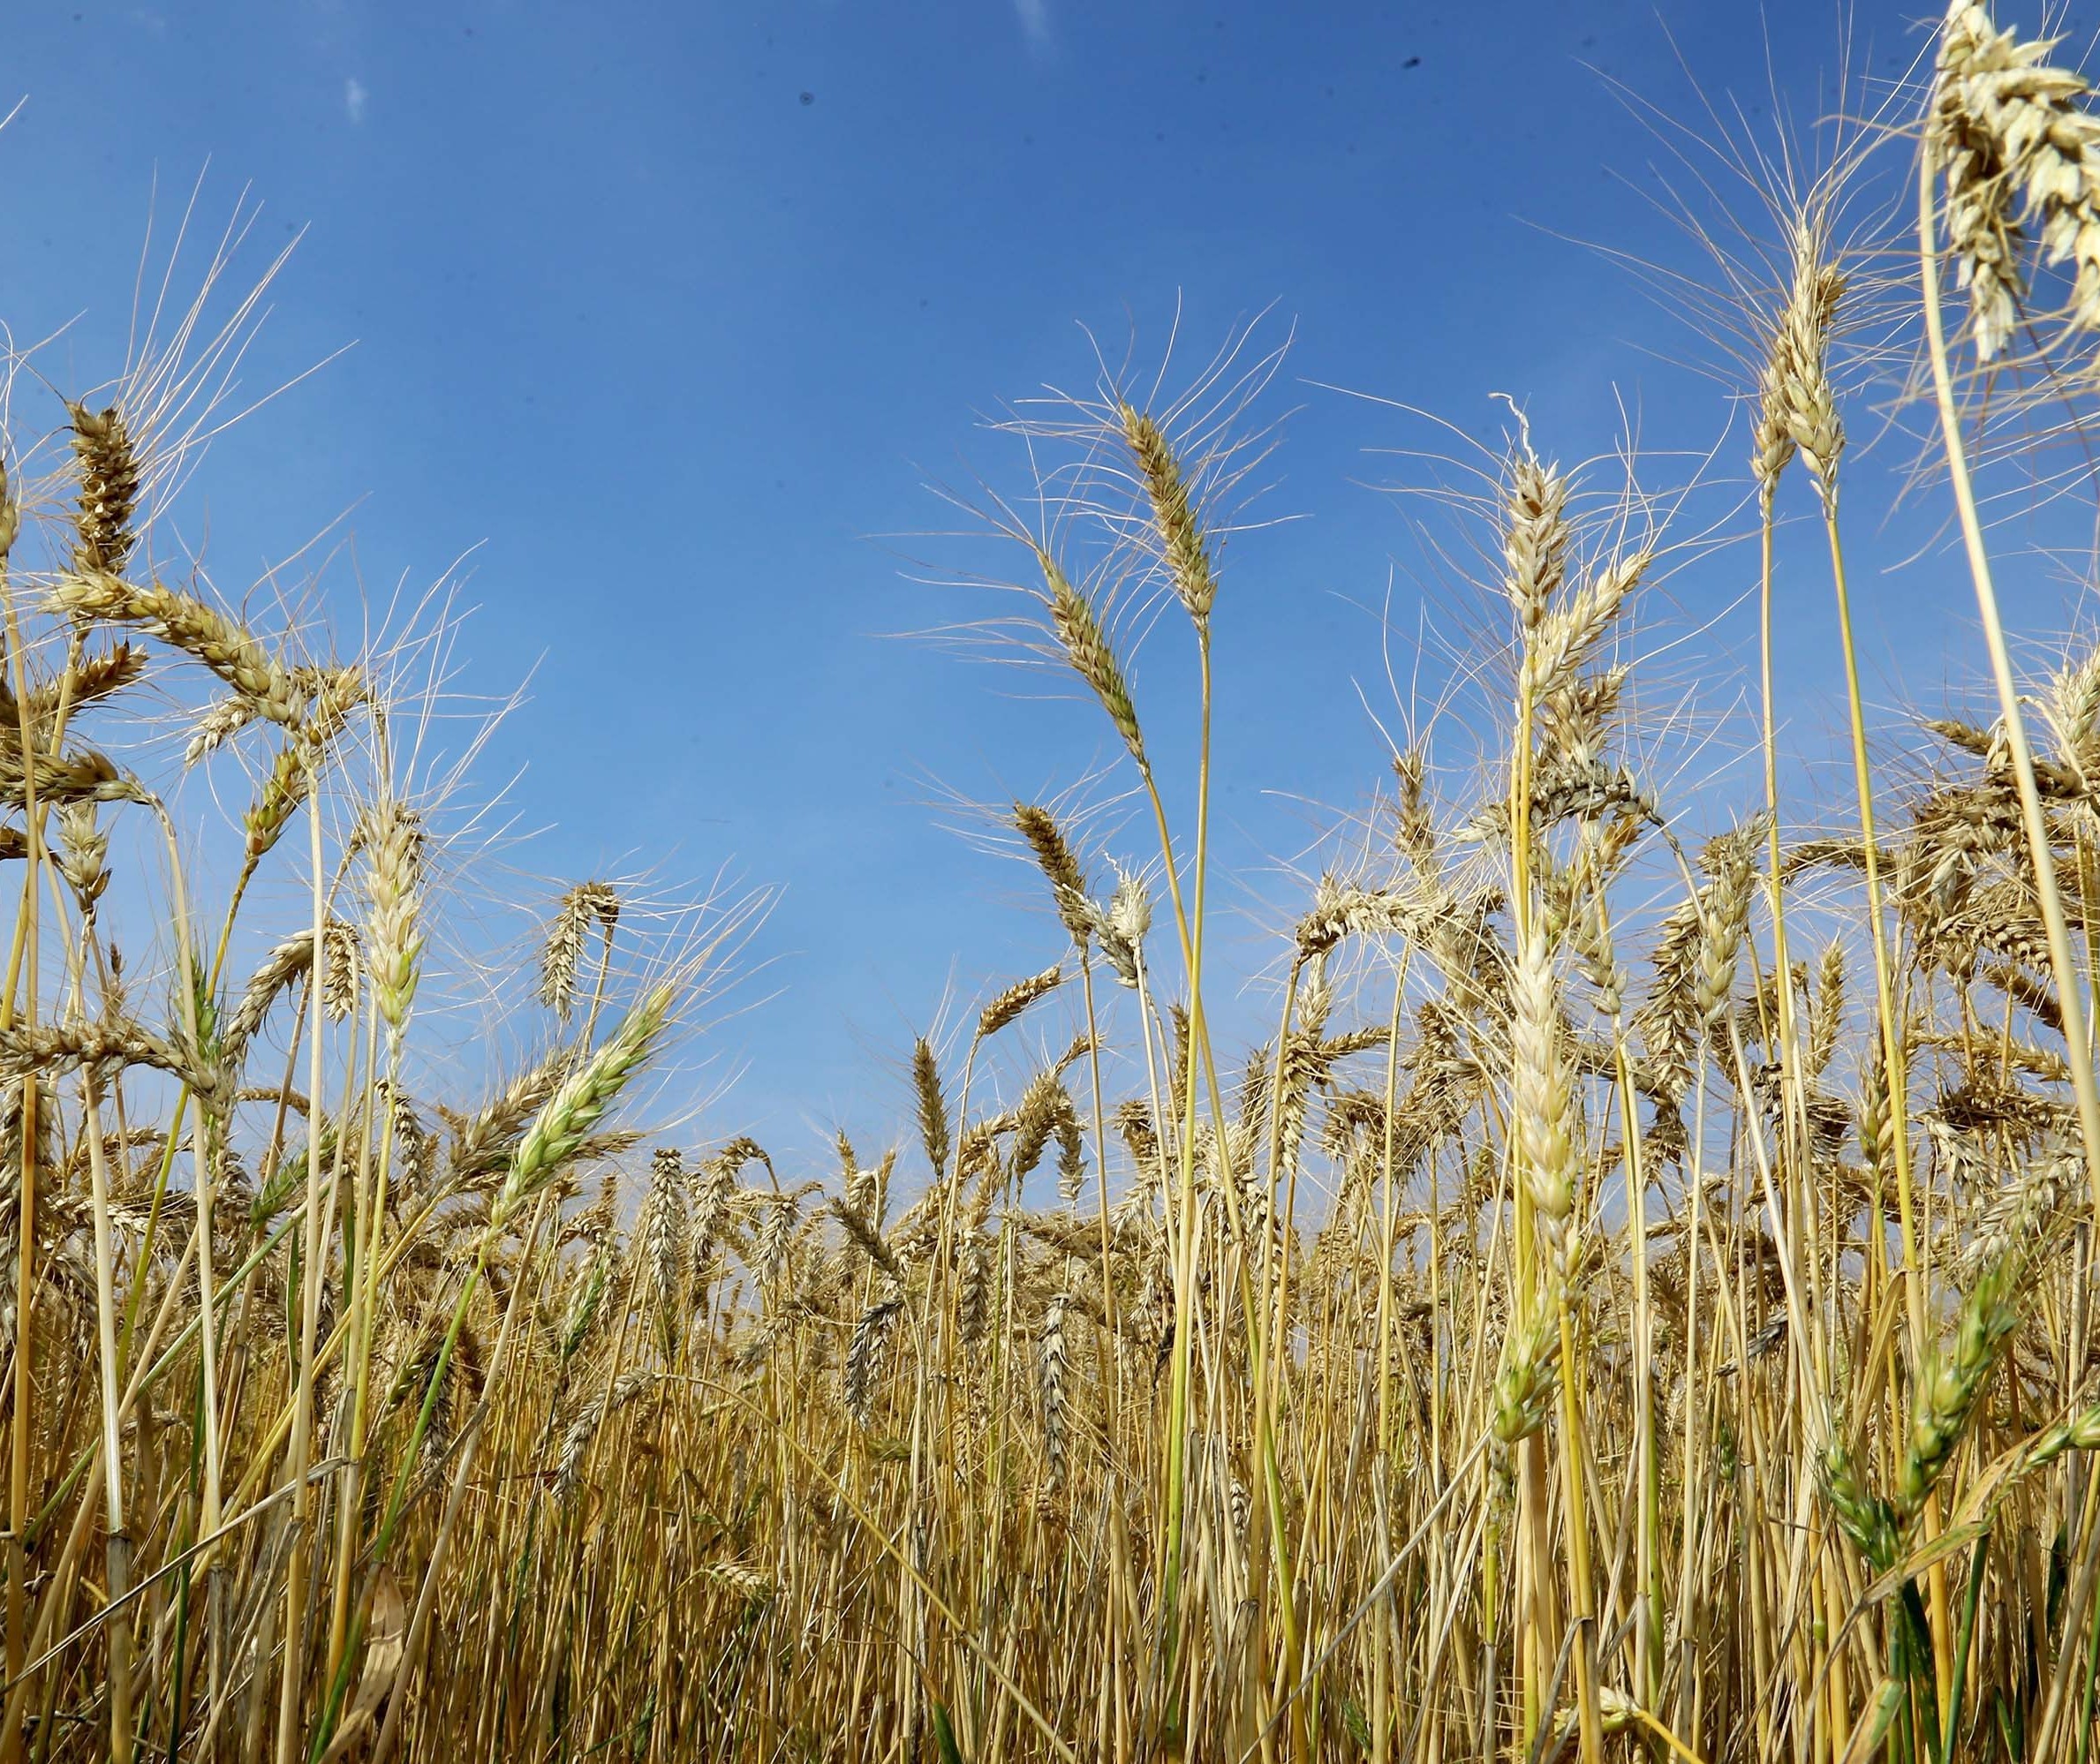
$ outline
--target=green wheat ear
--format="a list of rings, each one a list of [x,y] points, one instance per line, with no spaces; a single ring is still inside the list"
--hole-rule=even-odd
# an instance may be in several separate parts
[[[518,1144],[492,1214],[492,1225],[500,1227],[545,1186],[571,1157],[648,1057],[665,1026],[676,989],[668,982],[656,987],[625,1016],[584,1066],[563,1083],[540,1112]]]
[[[1958,1447],[2006,1341],[2021,1322],[2018,1287],[2027,1256],[2025,1245],[2017,1245],[2001,1254],[1977,1278],[1965,1300],[1950,1342],[1934,1346],[1922,1365],[1914,1395],[1908,1434],[1897,1484],[1899,1511],[1906,1519],[1918,1511]]]

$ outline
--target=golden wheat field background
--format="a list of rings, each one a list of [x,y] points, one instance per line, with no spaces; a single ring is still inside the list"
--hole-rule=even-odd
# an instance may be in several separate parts
[[[1243,486],[1269,451],[1276,354],[1239,332],[1193,376],[1123,375],[997,423],[1008,464],[953,496],[1004,594],[980,631],[1099,707],[1122,819],[1012,801],[997,816],[1039,894],[1044,964],[916,1041],[903,1082],[869,1103],[895,1133],[807,1170],[737,1131],[735,1089],[692,1110],[674,1060],[763,938],[763,897],[707,897],[675,914],[587,878],[546,903],[540,946],[512,972],[446,923],[479,855],[427,736],[450,614],[429,602],[348,648],[320,618],[250,617],[179,567],[155,518],[204,457],[212,381],[253,307],[214,331],[200,301],[106,383],[55,387],[13,358],[1,510],[0,1461],[4,1599],[0,1760],[1139,1761],[2087,1760],[2100,1732],[2100,1376],[2093,1210],[2100,1201],[2100,647],[2036,615],[2064,572],[2090,588],[2100,377],[2100,107],[2069,54],[1955,0],[1905,78],[1862,92],[1816,156],[1741,145],[1741,234],[1702,234],[1711,279],[1666,290],[1726,345],[1696,524],[1640,450],[1572,466],[1520,416],[1422,481],[1463,602],[1462,693],[1421,717],[1273,947],[1256,1045],[1215,1038],[1212,716],[1232,714],[1212,637],[1261,585],[1228,562]],[[1890,727],[1854,649],[1854,607],[1902,578],[1862,569],[1845,492],[1859,472],[1895,486],[1932,537],[1914,563],[1973,585],[1975,638]],[[1775,590],[1809,587],[1848,681],[1836,783],[1810,791],[1775,709]],[[1745,714],[1702,731],[1645,687],[1668,604],[1719,640]],[[1198,727],[1162,743],[1130,666],[1136,639],[1199,680]],[[1695,607],[1678,572],[1729,547],[1750,594]],[[2043,557],[2009,529],[2035,510],[2073,543]],[[1732,769],[1681,752],[1741,727]]]

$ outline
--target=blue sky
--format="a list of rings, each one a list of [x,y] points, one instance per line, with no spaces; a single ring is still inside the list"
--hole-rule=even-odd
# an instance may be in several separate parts
[[[1543,449],[1572,459],[1610,447],[1629,407],[1658,446],[1707,447],[1726,418],[1712,388],[1673,361],[1697,346],[1587,239],[1684,256],[1649,199],[1658,143],[1610,82],[1688,116],[1696,80],[1759,126],[1775,82],[1805,119],[1828,102],[1842,19],[1832,5],[1621,0],[1296,7],[1049,0],[752,4],[60,4],[11,9],[0,102],[28,102],[0,141],[6,317],[20,338],[85,315],[44,366],[99,380],[115,365],[154,177],[165,218],[209,161],[201,212],[223,216],[245,184],[264,206],[257,252],[306,227],[246,379],[257,389],[356,347],[221,441],[208,472],[215,573],[233,587],[348,509],[357,562],[330,594],[430,579],[472,547],[467,685],[495,693],[532,673],[532,693],[488,754],[525,822],[558,828],[517,860],[549,877],[637,868],[703,879],[721,867],[786,891],[757,943],[768,1002],[722,1029],[719,1051],[748,1069],[714,1122],[805,1149],[842,1123],[878,1142],[893,1124],[903,1056],[943,1001],[1054,960],[1060,939],[1023,872],[956,838],[938,799],[1053,792],[1110,755],[1091,708],[895,636],[970,609],[907,578],[908,535],[947,522],[924,483],[1012,464],[972,419],[1002,400],[1092,377],[1086,333],[1155,360],[1177,307],[1190,362],[1256,312],[1296,339],[1266,408],[1295,407],[1265,510],[1305,517],[1234,547],[1219,614],[1220,818],[1229,912],[1262,894],[1326,817],[1361,804],[1384,773],[1381,600],[1411,630],[1416,590],[1390,574],[1407,539],[1391,502],[1362,486],[1402,470],[1365,449],[1424,444],[1426,426],[1316,382],[1402,400],[1493,438],[1503,391],[1522,396]],[[1861,589],[1870,660],[1938,660],[1964,625],[1960,578],[1938,569]],[[1838,718],[1823,577],[1809,573],[1786,652],[1789,707],[1817,728]],[[1860,10],[1854,64],[1893,73],[1918,42],[1902,9]],[[1749,585],[1741,552],[1684,579],[1689,622],[1717,615]],[[1174,726],[1187,705],[1182,657],[1164,647],[1142,659],[1148,712]],[[1235,919],[1224,934],[1227,972],[1258,969],[1263,953]],[[1715,641],[1749,645],[1747,612]]]

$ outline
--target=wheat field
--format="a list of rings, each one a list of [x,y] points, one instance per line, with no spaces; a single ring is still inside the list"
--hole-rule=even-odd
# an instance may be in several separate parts
[[[1735,328],[1715,417],[1727,520],[1682,534],[1632,456],[1567,470],[1523,420],[1433,488],[1478,613],[1462,665],[1484,716],[1423,719],[1273,945],[1258,1045],[1220,1046],[1212,810],[1212,628],[1260,587],[1226,562],[1276,362],[1237,340],[1173,398],[1124,378],[1001,425],[1026,445],[1027,481],[956,497],[1009,570],[984,631],[1099,709],[1122,818],[1002,803],[1000,833],[1035,878],[1044,965],[927,1031],[879,1098],[895,1138],[805,1171],[735,1130],[736,1094],[686,1108],[676,1065],[761,928],[763,900],[710,898],[676,914],[600,879],[533,900],[535,946],[502,957],[448,923],[479,849],[430,746],[442,605],[347,650],[295,593],[266,620],[216,595],[155,524],[194,467],[255,297],[215,330],[201,300],[91,396],[14,373],[0,513],[0,886],[11,905],[0,1012],[0,1346],[5,1614],[0,1760],[2085,1760],[2100,1730],[2100,1353],[2093,1301],[2100,1098],[2091,1041],[2100,907],[2100,645],[2030,620],[2036,560],[1999,539],[2014,503],[2082,518],[2100,351],[2100,111],[2059,44],[2024,40],[1957,0],[1909,77],[1877,94],[1818,170],[1749,155],[1758,222],[1685,303]],[[1899,478],[1939,534],[1918,563],[1974,587],[1969,712],[1869,720],[1853,602],[1904,588],[1847,565],[1850,473]],[[1643,675],[1675,571],[1723,543],[1750,563],[1740,764],[1704,783],[1668,765]],[[1789,647],[1773,599],[1808,583],[1844,658],[1843,767],[1807,803],[1776,705]],[[1190,776],[1156,773],[1130,649],[1137,635],[1200,682]]]

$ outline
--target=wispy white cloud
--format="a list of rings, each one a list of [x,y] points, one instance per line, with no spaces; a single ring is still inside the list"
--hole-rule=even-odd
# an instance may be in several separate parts
[[[1047,0],[1014,0],[1016,10],[1024,33],[1032,47],[1039,49],[1047,47],[1050,34]]]
[[[349,120],[354,124],[360,124],[364,117],[368,94],[366,89],[357,78],[351,77],[346,79],[344,87],[344,109]]]

